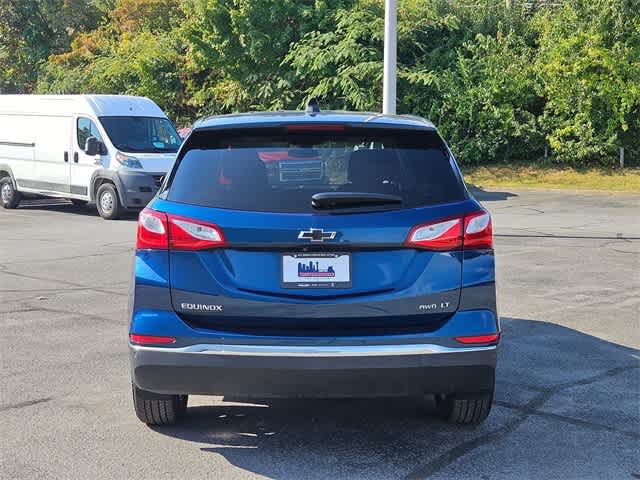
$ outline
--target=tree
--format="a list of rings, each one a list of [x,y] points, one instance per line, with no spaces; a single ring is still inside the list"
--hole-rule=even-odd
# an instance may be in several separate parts
[[[486,0],[482,9],[470,9],[444,1],[415,0],[402,2],[398,14],[398,112],[428,116],[438,125],[446,138],[450,139],[462,161],[473,162],[516,157],[542,149],[542,138],[536,125],[536,117],[542,110],[542,102],[535,92],[533,71],[531,67],[535,52],[522,33],[526,26],[525,10],[505,10],[503,1]],[[312,32],[294,45],[286,59],[295,69],[296,74],[306,85],[302,91],[307,95],[318,96],[331,106],[338,108],[379,111],[381,107],[382,68],[384,15],[381,2],[364,0],[351,8],[337,10],[334,15],[335,28],[324,32]]]
[[[63,93],[125,93],[149,96],[182,124],[198,116],[238,111],[300,108],[310,96],[320,97],[322,108],[380,111],[382,96],[383,38],[383,0],[59,0],[0,0],[8,8],[0,8],[0,79],[3,91],[32,91],[37,78],[37,91]],[[625,146],[628,163],[640,159],[640,0],[565,0],[561,3],[512,1],[508,9],[503,0],[401,0],[398,13],[398,111],[432,118],[463,162],[486,162],[507,159],[537,159],[546,143],[552,147],[552,161],[576,165],[613,164],[618,146]]]
[[[187,45],[186,59],[189,78],[188,89],[193,105],[203,113],[239,111],[243,110],[288,108],[298,104],[295,87],[296,79],[289,66],[282,63],[291,46],[307,33],[316,29],[323,30],[331,28],[331,12],[340,5],[353,3],[346,0],[281,0],[277,2],[270,0],[193,0],[182,5],[187,17],[182,32]]]
[[[101,14],[90,1],[82,0],[0,0],[0,93],[29,92],[34,90],[40,66],[45,62],[50,54],[61,53],[69,48],[71,39],[77,33],[95,28]]]
[[[118,0],[114,9],[108,13],[107,21],[93,31],[76,36],[68,52],[52,56],[42,70],[37,90],[44,93],[101,93],[132,94],[150,97],[177,120],[191,117],[193,113],[185,109],[183,77],[183,47],[175,29],[181,18],[178,0]]]
[[[333,28],[323,31],[317,30],[309,33],[300,41],[292,47],[284,60],[295,69],[295,75],[303,83],[298,105],[308,96],[320,97],[328,107],[342,109],[379,110],[381,103],[382,81],[382,59],[384,20],[384,11],[380,2],[366,1],[351,7],[337,9],[333,14]]]
[[[610,165],[616,162],[618,146],[626,146],[631,157],[640,158],[640,15],[640,0],[571,0],[566,3],[561,10],[553,15],[549,11],[538,18],[536,24],[540,31],[540,47],[536,64],[541,77],[542,93],[547,100],[541,121],[557,161],[583,165],[595,163]]]

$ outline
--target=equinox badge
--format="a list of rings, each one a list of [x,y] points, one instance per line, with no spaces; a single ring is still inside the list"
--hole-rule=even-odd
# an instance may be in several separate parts
[[[223,312],[223,305],[204,304],[186,303],[181,303],[181,308],[187,310],[207,311],[218,312]]]
[[[322,229],[317,229],[311,228],[306,231],[300,231],[299,236],[298,234],[298,239],[307,239],[313,242],[322,242],[325,240],[333,240],[336,236],[336,232],[326,232]]]

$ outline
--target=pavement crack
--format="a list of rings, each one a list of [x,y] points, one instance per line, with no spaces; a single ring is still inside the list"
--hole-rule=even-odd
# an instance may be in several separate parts
[[[556,385],[543,390],[530,401],[518,409],[519,415],[501,427],[478,437],[466,441],[446,451],[428,463],[410,472],[405,478],[408,480],[425,479],[454,463],[459,459],[477,448],[499,439],[504,435],[511,433],[517,429],[523,422],[533,415],[555,394],[563,390],[576,386],[589,385],[624,372],[638,368],[640,366],[625,366],[610,369],[592,376]],[[500,405],[499,401],[494,404]]]
[[[562,390],[576,386],[580,386],[589,385],[619,374],[628,371],[640,368],[638,365],[633,365],[629,366],[622,366],[613,368],[592,376],[577,380],[563,383],[552,387],[548,390],[554,393],[558,392]]]
[[[6,314],[25,313],[41,311],[43,310],[39,308],[30,307],[26,307],[28,308],[20,308],[3,311],[0,311],[0,314]]]
[[[59,288],[50,288],[28,289],[0,289],[0,293],[54,293],[56,294],[70,292],[97,291],[100,293],[107,293],[122,296],[126,296],[126,294],[120,292],[116,292],[109,290],[102,289],[98,290],[92,287],[67,287],[62,290]],[[124,285],[130,282],[122,282],[112,285]]]
[[[103,352],[95,354],[92,356],[83,356],[81,360],[75,361],[62,361],[53,363],[56,369],[70,369],[76,367],[80,367],[81,371],[86,371],[90,364],[112,360],[115,362],[120,361],[127,358],[127,354],[126,349],[111,353]],[[32,371],[28,369],[23,369],[21,370],[16,370],[3,374],[2,380],[20,378],[16,381],[23,381],[22,377],[30,375]],[[68,395],[66,394],[62,395],[57,395],[57,398]]]
[[[495,401],[494,403],[497,405],[531,415],[533,415],[561,421],[577,426],[589,428],[594,430],[611,432],[621,434],[640,441],[640,434],[638,433],[619,429],[605,425],[580,419],[563,415],[542,411],[513,403],[504,401]]]
[[[524,233],[522,234],[494,234],[494,237],[503,237],[507,238],[511,237],[518,238],[537,238],[560,239],[596,240],[640,240],[640,237],[634,236],[623,236],[619,234],[616,236],[590,236],[586,235],[582,236],[578,235],[569,235],[547,234],[542,233],[538,234],[532,233]]]
[[[57,309],[41,306],[36,307],[34,306],[24,306],[26,307],[4,311],[0,311],[0,314],[13,314],[17,313],[40,312],[63,314],[74,317],[82,317],[84,318],[98,320],[112,324],[121,325],[123,322],[111,318],[95,314],[79,312],[74,312],[69,310]]]
[[[56,283],[66,286],[83,289],[105,294],[112,295],[126,296],[128,295],[118,292],[114,292],[109,290],[92,287],[88,287],[85,285],[80,284],[62,280],[60,279],[53,279],[31,275],[23,274],[2,269],[2,274],[14,276],[20,278],[24,278],[32,280],[36,280],[49,282]],[[58,289],[61,291],[63,289]]]
[[[54,398],[50,397],[46,397],[44,398],[36,399],[17,403],[8,405],[0,406],[0,412],[15,409],[19,409],[51,401]]]
[[[110,318],[95,314],[76,312],[71,311],[62,309],[55,309],[47,307],[40,307],[35,310],[51,313],[63,314],[71,316],[80,316],[84,318],[98,320],[106,322],[112,324],[121,325],[123,322]]]
[[[542,210],[537,208],[531,207],[524,207],[525,210],[529,210],[533,211],[537,213],[543,214],[546,213]]]
[[[4,265],[16,265],[33,264],[49,262],[54,262],[70,260],[82,259],[87,258],[108,256],[119,255],[132,251],[132,249],[128,248],[122,250],[116,251],[73,256],[52,258],[48,258],[35,260],[23,260],[12,262],[5,262]]]
[[[501,427],[478,437],[464,442],[448,450],[430,462],[409,473],[405,478],[408,480],[415,480],[428,478],[439,471],[452,464],[460,458],[481,446],[498,439],[503,435],[513,432],[528,416],[525,412],[518,416]]]

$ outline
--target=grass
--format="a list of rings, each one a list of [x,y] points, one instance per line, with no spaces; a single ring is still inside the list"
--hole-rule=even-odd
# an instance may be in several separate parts
[[[568,168],[511,164],[499,164],[490,166],[464,166],[462,169],[466,182],[477,187],[517,187],[551,189],[592,190],[630,192],[640,193],[640,167],[634,167],[619,169],[613,169],[595,168],[580,170]]]

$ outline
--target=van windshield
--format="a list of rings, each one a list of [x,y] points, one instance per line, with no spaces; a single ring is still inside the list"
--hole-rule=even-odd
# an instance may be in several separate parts
[[[151,117],[108,116],[110,117],[99,117],[102,124],[111,141],[117,149],[126,152],[154,153],[161,152],[177,152],[181,142],[179,135],[169,120],[165,118]]]

